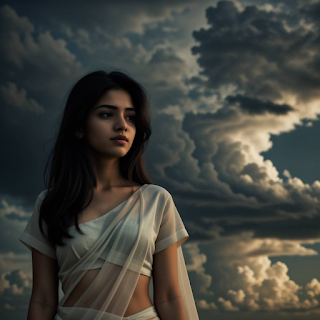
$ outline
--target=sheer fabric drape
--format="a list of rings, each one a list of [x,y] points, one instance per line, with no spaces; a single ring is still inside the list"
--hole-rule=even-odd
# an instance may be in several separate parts
[[[170,194],[166,197],[166,202],[157,208],[157,214],[161,215],[161,220],[146,214],[150,208],[143,191],[150,185],[146,184],[137,189],[116,215],[112,217],[106,226],[90,248],[77,262],[67,268],[60,269],[59,278],[62,284],[64,295],[58,306],[56,319],[60,318],[64,320],[122,320],[133,294],[149,249],[154,247],[154,239],[145,233],[149,228],[153,224],[153,229],[158,231],[157,243],[155,252],[160,250],[177,241],[180,245],[188,236]],[[199,320],[181,246],[179,245],[177,253],[179,284],[188,320]],[[40,244],[36,228],[29,223],[24,234],[19,239],[41,251],[41,247],[44,243]],[[64,305],[71,293],[73,298],[72,306],[68,307]],[[101,256],[104,260],[101,268],[94,268],[97,262],[101,263]],[[45,253],[54,256],[54,252],[49,249]]]

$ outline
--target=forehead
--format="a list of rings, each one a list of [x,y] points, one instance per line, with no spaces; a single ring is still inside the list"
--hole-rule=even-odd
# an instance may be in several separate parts
[[[118,108],[113,108],[116,109],[122,109],[124,110],[128,108],[133,109],[134,109],[134,105],[133,105],[131,97],[129,93],[123,90],[118,90],[112,89],[114,90],[110,90],[100,97],[100,98],[97,102],[93,107],[94,109],[98,106],[103,105],[110,105]]]

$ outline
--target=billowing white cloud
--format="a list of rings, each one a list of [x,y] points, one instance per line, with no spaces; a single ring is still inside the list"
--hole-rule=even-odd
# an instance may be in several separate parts
[[[304,286],[299,285],[288,276],[288,266],[279,260],[272,265],[269,256],[296,255],[317,255],[317,252],[303,247],[301,242],[295,241],[285,241],[277,239],[255,239],[251,238],[252,234],[244,234],[237,236],[221,239],[207,244],[211,254],[208,257],[208,262],[206,266],[206,272],[210,273],[211,269],[215,273],[215,278],[220,280],[219,284],[212,283],[209,289],[213,288],[217,294],[215,298],[204,298],[198,306],[207,310],[212,302],[220,309],[218,310],[238,311],[236,310],[249,310],[253,311],[257,310],[272,311],[290,310],[294,315],[295,311],[304,310],[311,311],[319,306],[320,284],[318,279],[314,278],[309,283]],[[305,294],[308,294],[310,298],[304,299]]]
[[[234,306],[230,300],[225,300],[224,298],[220,297],[219,296],[218,301],[221,305],[223,310],[230,311],[239,311],[240,309],[238,307]]]
[[[193,290],[194,292],[198,292],[200,294],[208,295],[210,296],[214,294],[209,288],[212,282],[212,277],[208,274],[205,273],[205,269],[202,265],[207,262],[207,258],[205,254],[200,252],[198,245],[194,243],[188,243],[184,245],[185,251],[187,253],[190,262],[187,263],[187,268],[188,272],[194,271],[195,273],[194,277],[197,279],[194,281]]]
[[[208,303],[206,300],[198,300],[197,302],[197,306],[202,309],[206,309],[211,310],[209,309],[216,310],[218,309],[215,303],[213,302]]]
[[[229,291],[228,289],[228,294],[234,302],[238,303],[242,303],[243,302],[246,295],[245,294],[243,290],[241,289],[240,289],[236,291],[230,289]]]
[[[313,278],[310,282],[305,285],[307,292],[308,295],[312,297],[314,297],[318,295],[320,295],[320,283],[317,278]]]

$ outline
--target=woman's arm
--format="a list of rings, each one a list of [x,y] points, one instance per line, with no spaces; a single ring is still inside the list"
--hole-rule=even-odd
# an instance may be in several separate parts
[[[53,320],[56,313],[59,300],[58,295],[59,282],[58,275],[58,265],[57,261],[45,255],[33,248],[32,249],[33,282],[32,292],[29,307],[27,320]]]
[[[175,243],[154,255],[153,266],[153,275],[154,297],[154,305],[161,320],[187,320],[183,302],[180,292],[178,277],[177,260],[177,243]]]
[[[47,319],[54,320],[55,314],[56,314],[57,306],[46,305],[35,301],[30,300],[28,315],[28,316],[27,320],[45,320]]]

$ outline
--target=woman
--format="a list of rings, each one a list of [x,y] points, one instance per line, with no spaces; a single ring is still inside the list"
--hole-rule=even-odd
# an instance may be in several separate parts
[[[65,320],[131,319],[194,320],[198,317],[183,256],[181,245],[189,236],[170,194],[165,188],[152,184],[147,176],[142,156],[151,133],[148,101],[144,88],[130,77],[119,71],[110,72],[98,71],[86,75],[76,83],[69,95],[55,144],[46,166],[46,173],[51,163],[48,188],[40,193],[36,201],[32,216],[19,240],[32,251],[33,286],[28,315],[28,320],[46,319]],[[153,278],[153,304],[149,295],[150,277]],[[62,283],[63,297],[59,302],[58,295],[59,279]]]

